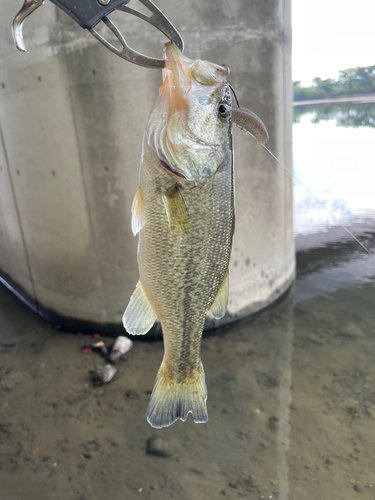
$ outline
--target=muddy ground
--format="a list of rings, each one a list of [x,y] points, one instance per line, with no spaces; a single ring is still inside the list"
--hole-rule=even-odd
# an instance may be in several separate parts
[[[91,335],[81,337],[56,331],[30,311],[1,285],[0,290],[0,499],[5,500],[129,500],[142,498],[192,500],[233,499],[346,500],[375,498],[375,320],[375,278],[329,293],[308,293],[312,286],[302,275],[293,290],[275,305],[254,317],[223,328],[203,341],[202,358],[207,378],[209,423],[196,425],[189,417],[187,423],[178,422],[168,429],[156,431],[146,422],[145,411],[162,356],[162,342],[135,342],[133,350],[118,365],[118,374],[108,386],[94,387],[89,378],[89,368],[102,362],[99,354],[82,355],[82,347],[93,342]],[[146,440],[154,435],[161,436],[166,442],[168,458],[146,454]],[[103,339],[110,345],[113,339]]]

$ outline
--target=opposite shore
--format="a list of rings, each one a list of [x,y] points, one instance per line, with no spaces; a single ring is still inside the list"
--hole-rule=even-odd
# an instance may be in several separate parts
[[[365,104],[370,103],[375,103],[375,94],[369,94],[365,95],[357,95],[341,97],[321,99],[315,99],[300,101],[294,101],[293,106],[313,105],[318,104],[346,103],[361,103]]]

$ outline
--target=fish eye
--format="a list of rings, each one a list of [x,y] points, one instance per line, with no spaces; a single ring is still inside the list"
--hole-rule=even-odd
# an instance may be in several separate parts
[[[229,115],[231,109],[229,105],[225,103],[221,103],[218,108],[218,110],[221,116],[225,117]]]

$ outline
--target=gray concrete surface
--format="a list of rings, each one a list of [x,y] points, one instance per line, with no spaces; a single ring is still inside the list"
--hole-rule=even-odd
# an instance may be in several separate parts
[[[142,136],[148,114],[154,103],[161,78],[160,72],[136,67],[117,58],[48,2],[25,22],[24,35],[28,53],[19,53],[13,47],[10,31],[11,21],[18,7],[12,0],[5,0],[0,25],[0,269],[42,306],[63,316],[100,323],[118,323],[138,278],[136,255],[137,242],[130,231],[130,208],[137,185],[138,167]],[[230,67],[232,83],[242,104],[258,114],[267,126],[271,137],[269,147],[287,166],[291,167],[292,96],[290,62],[291,39],[290,20],[290,0],[177,2],[173,0],[159,0],[157,4],[180,30],[186,45],[186,55],[193,58],[200,57]],[[294,254],[292,224],[292,183],[290,178],[252,138],[234,130],[235,140],[236,197],[236,228],[230,272],[230,301],[226,321],[262,307],[281,293],[290,282],[294,272]],[[121,28],[135,48],[159,57],[164,38],[151,28],[140,31],[141,23],[120,12],[116,17]]]

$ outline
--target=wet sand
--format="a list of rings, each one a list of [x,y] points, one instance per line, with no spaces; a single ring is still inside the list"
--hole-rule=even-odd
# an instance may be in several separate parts
[[[103,362],[98,354],[82,355],[81,348],[94,341],[91,336],[79,337],[54,330],[30,311],[4,288],[0,286],[0,500],[80,500],[187,499],[208,500],[226,498],[309,500],[375,499],[374,451],[375,447],[375,276],[374,265],[358,254],[348,256],[338,266],[329,259],[308,269],[302,265],[295,287],[276,304],[256,316],[222,328],[203,340],[202,358],[207,378],[209,423],[197,425],[190,419],[157,432],[147,424],[145,412],[163,350],[161,342],[135,342],[133,350],[118,365],[119,372],[109,386],[93,387],[89,375],[89,368]],[[337,270],[357,261],[368,270],[362,280],[325,290],[325,284],[335,280]],[[167,442],[168,458],[146,454],[146,441],[155,434]],[[114,339],[103,339],[110,345]]]

